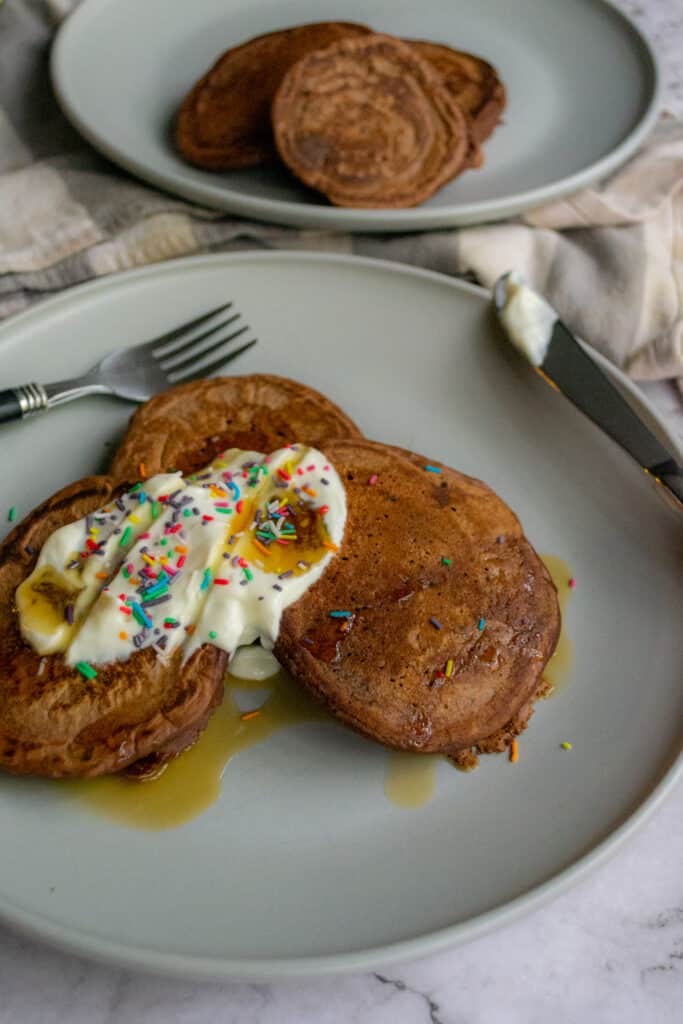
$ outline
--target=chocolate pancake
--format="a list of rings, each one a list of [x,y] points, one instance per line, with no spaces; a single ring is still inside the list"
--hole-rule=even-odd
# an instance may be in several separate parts
[[[301,59],[285,75],[273,101],[272,122],[277,149],[286,166],[305,184],[323,193],[333,204],[354,207],[408,207],[421,203],[464,168],[470,139],[466,117],[431,64],[407,44],[386,35],[374,34],[341,41]]]
[[[470,119],[471,132],[475,143],[479,145],[489,137],[498,123],[506,104],[506,92],[495,68],[489,63],[474,55],[432,42],[411,40],[410,44],[421,56],[429,61],[439,73],[446,88]]]
[[[472,748],[505,727],[538,692],[544,668],[559,637],[560,617],[555,588],[546,569],[523,534],[517,517],[485,484],[409,452],[368,441],[343,441],[329,444],[325,451],[347,488],[348,516],[342,549],[321,579],[284,613],[275,652],[278,660],[340,719],[383,744],[400,749],[451,754]]]
[[[16,527],[0,547],[0,768],[9,772],[53,777],[92,776],[118,771],[182,737],[183,746],[189,746],[204,727],[212,711],[222,698],[227,655],[213,645],[204,645],[182,666],[182,649],[168,659],[158,658],[151,647],[134,653],[128,661],[98,666],[96,678],[86,679],[77,669],[67,666],[61,655],[39,656],[21,637],[14,601],[16,588],[33,571],[41,547],[53,531],[104,505],[113,494],[111,479],[93,476],[69,485],[47,500]]]
[[[365,26],[341,22],[322,22],[274,32],[257,37],[227,51],[197,83],[185,99],[179,110],[176,127],[176,139],[179,150],[188,161],[200,167],[216,170],[249,167],[273,160],[275,153],[270,122],[270,107],[273,96],[285,72],[301,57],[340,39],[370,32]]]
[[[362,434],[346,414],[322,394],[302,384],[272,375],[250,375],[241,377],[219,377],[190,382],[161,393],[142,405],[132,416],[128,429],[115,455],[110,471],[115,480],[131,482],[173,468],[188,474],[204,467],[220,452],[231,447],[268,452],[296,440],[321,449],[332,440],[347,438],[361,438]]]

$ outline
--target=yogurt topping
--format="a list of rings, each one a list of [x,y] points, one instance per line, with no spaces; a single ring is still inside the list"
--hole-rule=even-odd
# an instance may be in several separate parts
[[[554,325],[558,318],[557,313],[549,303],[529,285],[520,273],[513,271],[498,279],[494,289],[494,298],[499,317],[512,344],[535,366],[541,366],[546,356],[551,339]]]
[[[158,475],[144,482],[93,514],[59,529],[46,541],[32,575],[18,588],[16,598],[23,638],[42,654],[62,651],[68,665],[126,660],[134,651],[151,646],[163,658],[182,646],[185,659],[204,643],[212,643],[230,653],[258,639],[266,649],[276,641],[282,610],[299,598],[320,576],[342,541],[346,518],[346,494],[337,473],[320,451],[294,444],[269,455],[230,449],[200,473],[184,478],[179,473]]]

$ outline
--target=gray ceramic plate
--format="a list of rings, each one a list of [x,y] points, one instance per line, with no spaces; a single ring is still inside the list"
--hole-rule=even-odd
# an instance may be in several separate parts
[[[52,72],[55,89],[67,116],[91,143],[125,168],[156,185],[194,201],[249,217],[287,224],[364,231],[425,229],[502,218],[574,191],[612,170],[633,152],[656,117],[658,78],[655,56],[632,22],[604,0],[470,0],[457,4],[436,0],[409,4],[392,0],[373,0],[371,15],[365,0],[144,0],[86,0],[61,28],[53,51]],[[176,107],[194,82],[225,49],[257,34],[309,21],[342,19],[369,22],[377,29],[407,37],[432,38],[481,55],[497,66],[510,96],[504,122],[485,146],[485,168],[461,176],[418,209],[363,211],[330,207],[277,169],[214,174],[190,167],[177,156],[172,145],[172,123]]]
[[[203,976],[278,977],[360,969],[427,954],[484,932],[557,892],[602,859],[638,824],[673,782],[681,718],[681,521],[632,462],[505,347],[493,321],[485,292],[437,275],[373,261],[302,254],[199,257],[117,276],[66,293],[0,327],[0,376],[4,382],[56,378],[81,372],[113,346],[137,342],[233,297],[261,339],[238,369],[288,374],[322,390],[344,407],[370,436],[417,450],[486,479],[516,510],[537,550],[563,557],[578,581],[565,624],[577,651],[570,680],[556,697],[542,704],[523,740],[519,763],[491,756],[470,776],[439,764],[435,799],[420,809],[406,812],[389,803],[382,792],[387,752],[338,726],[313,724],[291,727],[239,756],[226,772],[220,801],[190,824],[166,833],[130,831],[65,801],[49,782],[0,778],[0,915],[9,922],[78,952],[138,966]],[[0,463],[4,502],[22,513],[64,482],[102,467],[131,410],[127,405],[103,398],[86,400],[25,423],[2,428]],[[565,739],[575,745],[570,754],[559,749]]]

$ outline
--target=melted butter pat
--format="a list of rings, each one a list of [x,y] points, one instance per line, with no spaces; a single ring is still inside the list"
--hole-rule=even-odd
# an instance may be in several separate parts
[[[545,554],[541,557],[549,572],[557,590],[562,620],[561,630],[556,650],[547,665],[544,674],[544,678],[551,683],[554,693],[566,685],[573,662],[573,647],[566,626],[566,611],[569,598],[572,593],[569,581],[572,577],[572,573],[567,563],[557,556]]]
[[[15,597],[17,610],[23,621],[34,634],[52,638],[52,643],[45,643],[40,653],[49,653],[63,649],[74,634],[74,625],[68,623],[66,616],[67,607],[75,604],[81,587],[71,579],[67,573],[58,571],[54,566],[46,564],[40,567],[18,587]]]
[[[116,776],[57,783],[69,797],[78,800],[99,815],[130,827],[148,830],[164,830],[180,826],[195,818],[217,801],[221,794],[223,773],[230,762],[238,753],[262,742],[280,729],[300,723],[329,720],[329,716],[281,669],[267,681],[240,678],[227,674],[225,699],[195,745],[167,765],[157,777],[142,781]],[[264,689],[269,691],[255,716],[247,718],[234,697],[238,691],[257,691],[262,696]]]

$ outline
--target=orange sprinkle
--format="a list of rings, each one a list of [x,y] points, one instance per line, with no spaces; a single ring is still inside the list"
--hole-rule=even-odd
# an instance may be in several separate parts
[[[301,490],[310,496],[314,498],[317,497],[317,492],[313,489],[307,486],[302,486]]]
[[[260,715],[260,710],[254,710],[243,714],[240,716],[242,721],[246,721],[254,718]]]
[[[134,586],[138,586],[141,582],[139,578],[135,577],[130,577],[129,582]]]
[[[180,554],[187,554],[188,550],[187,546],[182,545],[178,545],[174,547],[174,551]]]
[[[509,754],[509,758],[510,762],[515,763],[518,761],[519,755],[518,742],[516,738],[510,743]]]
[[[125,631],[121,631],[120,633],[119,631],[119,638],[124,641],[128,639],[128,635]]]
[[[253,545],[261,552],[266,555],[270,557],[271,553],[266,546],[261,543],[257,538],[253,538]]]
[[[328,540],[323,540],[323,546],[328,549],[335,552],[339,551],[339,547],[332,542]]]
[[[107,579],[109,575],[105,572],[99,572],[97,573],[96,574],[96,578],[99,579]]]
[[[142,461],[139,465],[139,474],[141,479],[145,479],[147,478],[147,474],[145,465]]]
[[[193,625],[187,625],[189,626],[185,627],[186,631],[189,635],[192,635],[195,631],[195,626]]]

